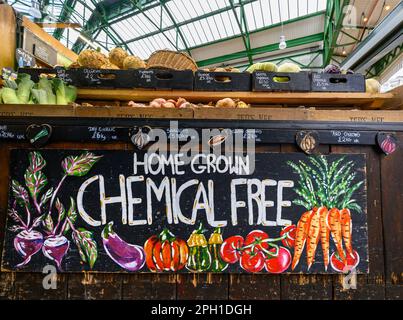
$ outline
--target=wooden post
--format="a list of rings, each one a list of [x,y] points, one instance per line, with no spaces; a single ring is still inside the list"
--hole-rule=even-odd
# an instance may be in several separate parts
[[[0,71],[5,67],[13,68],[14,70],[15,64],[16,37],[16,18],[13,10],[11,6],[6,4],[0,4],[0,38],[2,42],[0,53]]]

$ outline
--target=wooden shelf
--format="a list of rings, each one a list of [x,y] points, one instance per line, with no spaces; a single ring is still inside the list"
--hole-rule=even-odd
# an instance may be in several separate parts
[[[347,112],[344,110],[317,110],[313,108],[250,108],[244,109],[210,108],[202,107],[198,108],[172,109],[141,107],[136,108],[132,107],[105,106],[103,107],[61,106],[39,105],[0,105],[0,121],[5,118],[40,117],[67,117],[98,118],[159,119],[179,119],[224,120],[234,120],[241,121],[245,120],[256,121],[314,121],[323,122],[327,121],[336,122],[380,123],[403,123],[403,110],[350,110]]]
[[[148,102],[156,98],[161,97],[167,99],[177,99],[179,96],[193,103],[206,103],[213,102],[228,97],[241,100],[251,104],[274,105],[307,106],[334,106],[332,107],[352,106],[373,109],[378,109],[383,107],[386,103],[394,98],[394,95],[390,93],[382,94],[358,93],[321,93],[317,92],[301,93],[255,92],[212,92],[190,91],[150,90],[128,89],[79,89],[78,95],[80,100],[125,101]]]

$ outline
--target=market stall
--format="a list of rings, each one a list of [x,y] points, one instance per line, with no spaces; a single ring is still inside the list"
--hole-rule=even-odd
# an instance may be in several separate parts
[[[403,204],[400,182],[402,177],[403,110],[400,102],[401,90],[380,94],[378,82],[330,64],[323,72],[301,69],[295,64],[256,63],[243,72],[234,68],[200,68],[188,54],[165,50],[154,52],[146,62],[118,47],[107,54],[90,49],[82,51],[68,68],[49,63],[37,68],[25,65],[6,76],[1,93],[0,116],[0,209],[1,250],[0,297],[12,299],[37,298],[102,299],[334,299],[391,299],[401,297],[401,215]],[[251,157],[215,155],[236,140],[235,148],[254,147]],[[48,290],[42,286],[44,269],[48,264],[57,270],[57,289]],[[184,161],[186,151],[207,162]],[[153,141],[167,140],[160,146],[158,156]],[[345,276],[354,268],[352,285]]]

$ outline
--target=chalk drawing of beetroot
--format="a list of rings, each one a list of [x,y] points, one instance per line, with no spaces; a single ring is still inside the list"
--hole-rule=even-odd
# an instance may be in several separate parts
[[[145,255],[144,251],[142,247],[137,245],[127,243],[122,239],[112,230],[113,222],[109,222],[103,230],[101,235],[105,251],[112,260],[120,266],[125,269],[129,271],[138,271],[144,266],[145,262]]]
[[[45,216],[42,212],[43,208],[49,200],[53,191],[51,188],[40,196],[44,188],[48,183],[47,179],[42,170],[46,165],[46,162],[38,152],[29,152],[28,159],[30,164],[24,173],[25,187],[16,180],[12,180],[11,184],[12,204],[7,213],[15,224],[8,229],[13,232],[20,231],[15,237],[13,241],[14,247],[18,254],[23,258],[22,262],[16,265],[17,268],[24,266],[30,262],[32,257],[40,250],[43,244],[43,234],[34,229],[39,227]]]
[[[47,236],[42,249],[43,255],[56,263],[59,270],[62,270],[61,265],[63,259],[70,247],[70,241],[65,237],[71,229],[72,238],[78,249],[82,261],[89,264],[92,269],[97,259],[97,245],[91,232],[83,228],[76,228],[75,223],[77,219],[77,213],[74,199],[70,197],[70,203],[69,210],[66,212],[65,208],[61,201],[55,197],[68,176],[84,176],[89,172],[92,167],[101,157],[88,152],[86,152],[78,156],[69,156],[64,159],[61,164],[64,173],[55,189],[51,199],[48,213],[43,222]],[[52,212],[54,200],[55,202],[56,215]]]
[[[44,256],[54,261],[59,269],[60,271],[61,267],[61,263],[63,258],[66,254],[70,246],[70,241],[64,236],[54,236],[56,237],[51,237],[45,240],[43,244],[42,249]]]
[[[81,156],[68,156],[62,162],[63,176],[55,189],[51,188],[42,193],[48,181],[42,170],[46,166],[46,162],[39,152],[30,152],[28,156],[30,165],[24,173],[25,187],[13,179],[11,185],[12,194],[14,199],[8,213],[15,223],[9,230],[13,232],[22,231],[16,235],[13,242],[15,250],[24,260],[15,267],[22,267],[29,263],[34,255],[42,249],[44,256],[55,262],[60,271],[61,263],[70,246],[70,241],[65,237],[71,229],[73,239],[78,248],[82,260],[88,263],[92,269],[97,257],[97,247],[90,231],[74,227],[77,217],[75,202],[70,197],[70,207],[67,213],[60,200],[56,196],[67,177],[72,176],[80,177],[86,175],[92,167],[101,157],[85,151]],[[55,215],[54,207],[57,213],[56,221],[51,217]],[[38,228],[42,226],[43,230],[33,230]],[[40,231],[46,234],[45,238]]]
[[[17,252],[23,257],[24,261],[16,266],[21,267],[25,265],[30,262],[32,256],[38,252],[41,248],[43,244],[43,236],[40,232],[34,231],[23,230],[23,231],[16,235],[14,239],[14,246]]]

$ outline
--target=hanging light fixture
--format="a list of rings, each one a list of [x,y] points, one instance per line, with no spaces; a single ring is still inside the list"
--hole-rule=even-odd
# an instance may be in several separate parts
[[[279,49],[282,50],[283,50],[287,48],[286,40],[284,35],[282,35],[280,36]]]
[[[31,3],[31,8],[29,9],[29,13],[33,18],[37,18],[38,19],[42,18],[42,14],[40,10],[40,5],[38,0],[32,0]]]
[[[286,39],[284,33],[284,28],[283,21],[280,8],[280,3],[278,0],[278,12],[279,18],[281,25],[281,32],[279,42],[279,49],[282,50],[286,49],[287,47]]]

